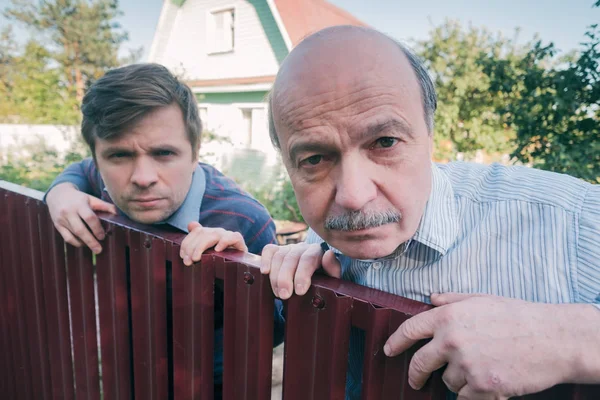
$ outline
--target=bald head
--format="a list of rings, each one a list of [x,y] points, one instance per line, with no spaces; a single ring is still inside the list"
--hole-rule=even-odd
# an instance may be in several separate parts
[[[433,83],[421,61],[408,49],[402,44],[379,32],[369,28],[352,26],[336,26],[324,29],[304,39],[286,58],[279,71],[272,91],[269,96],[269,125],[271,140],[276,148],[280,149],[280,140],[278,136],[275,116],[282,117],[279,107],[282,99],[288,98],[291,92],[301,96],[322,87],[324,92],[341,89],[347,91],[349,84],[359,90],[367,74],[389,75],[388,85],[396,85],[400,88],[414,85],[418,90],[417,98],[422,106],[422,114],[429,133],[433,132],[434,113],[437,106],[437,98]],[[283,123],[289,123],[294,121],[279,121]]]

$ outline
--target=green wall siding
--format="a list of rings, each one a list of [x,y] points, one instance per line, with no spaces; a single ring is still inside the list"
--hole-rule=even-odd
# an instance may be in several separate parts
[[[266,96],[268,92],[264,91],[255,91],[253,92],[244,92],[222,93],[214,93],[196,94],[199,103],[223,104],[238,103],[249,103],[266,102]]]
[[[281,64],[283,60],[288,54],[288,50],[282,35],[266,0],[247,0],[255,9],[265,33],[269,41],[271,47],[279,64]]]

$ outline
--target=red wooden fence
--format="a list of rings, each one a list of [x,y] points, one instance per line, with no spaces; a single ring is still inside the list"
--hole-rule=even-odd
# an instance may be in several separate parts
[[[0,391],[2,399],[157,399],[213,399],[213,317],[215,280],[223,281],[225,298],[223,398],[228,399],[266,399],[270,398],[273,327],[273,296],[267,279],[258,272],[258,256],[238,253],[219,253],[202,256],[201,266],[185,267],[179,257],[179,245],[184,235],[136,225],[115,217],[103,218],[108,236],[94,266],[90,251],[67,246],[54,228],[39,193],[0,181]],[[362,399],[446,399],[446,392],[439,374],[434,375],[424,390],[414,392],[407,383],[407,367],[412,352],[393,358],[386,358],[381,350],[386,339],[402,321],[431,307],[411,300],[326,277],[316,277],[308,295],[287,300],[286,342],[283,387],[283,399],[343,399],[350,328],[355,326],[366,332]],[[600,386],[561,385],[543,393],[526,397],[533,399],[600,399]]]

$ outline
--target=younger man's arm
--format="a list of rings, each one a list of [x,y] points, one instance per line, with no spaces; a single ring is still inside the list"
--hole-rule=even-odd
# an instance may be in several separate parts
[[[86,245],[96,254],[100,253],[102,249],[99,241],[104,239],[105,233],[95,211],[102,211],[117,214],[116,207],[112,204],[100,200],[101,180],[91,159],[86,159],[80,162],[72,164],[63,171],[55,180],[47,191],[44,199],[48,207],[54,225],[66,242],[77,247]]]

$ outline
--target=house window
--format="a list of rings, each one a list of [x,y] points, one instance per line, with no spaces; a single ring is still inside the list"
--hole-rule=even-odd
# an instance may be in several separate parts
[[[208,111],[207,107],[199,107],[199,117],[201,121],[203,130],[208,130]]]
[[[242,113],[242,127],[245,138],[245,143],[246,147],[251,148],[252,146],[252,108],[246,109],[241,109]]]
[[[234,24],[235,14],[234,9],[225,9],[223,10],[214,11],[209,13],[209,20],[207,25],[208,31],[209,48],[211,53],[232,52],[234,48],[235,32],[235,22]]]

